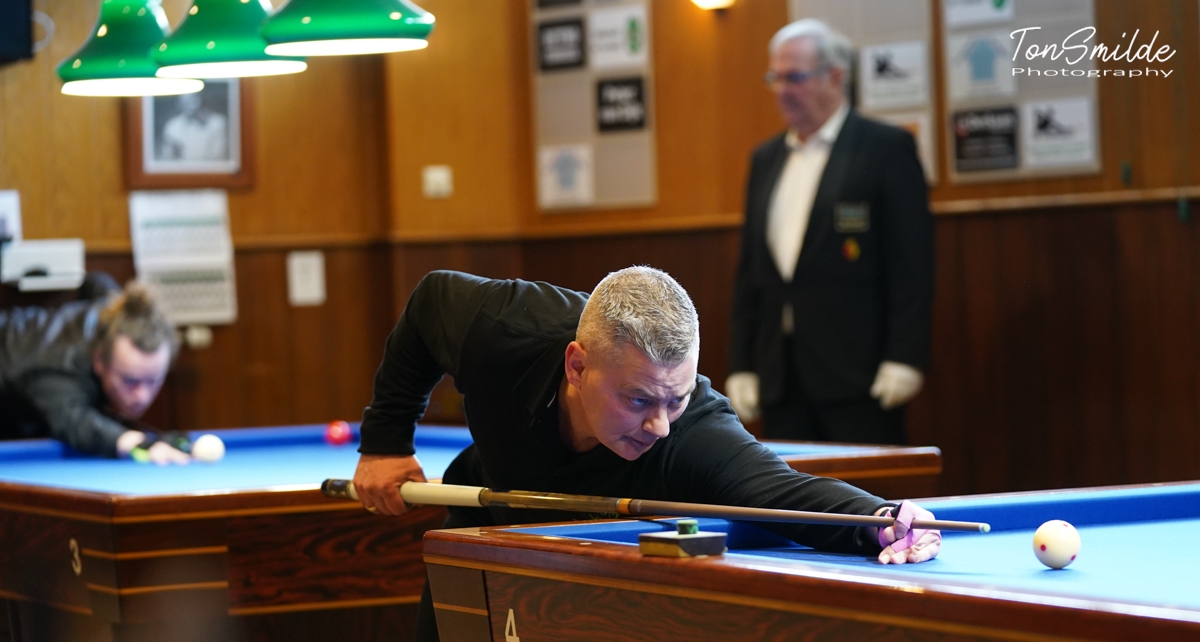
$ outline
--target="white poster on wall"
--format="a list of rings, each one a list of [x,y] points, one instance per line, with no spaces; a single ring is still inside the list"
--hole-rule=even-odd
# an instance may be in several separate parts
[[[1021,130],[1024,164],[1029,168],[1093,164],[1097,162],[1096,145],[1093,122],[1094,106],[1092,97],[1081,97],[1025,102],[1021,109]]]
[[[166,315],[176,325],[211,323],[233,323],[237,318],[237,302],[233,250],[228,221],[228,198],[225,190],[135,191],[129,195],[130,226],[134,263],[138,279],[154,288]]]
[[[588,27],[587,42],[589,53],[589,64],[594,69],[638,66],[647,64],[650,32],[648,27],[646,6],[642,3],[595,10],[589,13],[587,23]]]
[[[950,99],[955,102],[975,98],[1015,95],[1017,87],[1012,71],[1013,42],[1006,30],[972,32],[949,36],[946,40],[947,85]]]
[[[1015,0],[943,0],[943,13],[945,25],[949,27],[960,27],[991,23],[1001,22],[1013,19]]]
[[[555,145],[543,146],[539,151],[539,204],[544,208],[550,207],[591,205],[594,201],[594,175],[592,146],[587,144]]]
[[[0,241],[6,240],[18,241],[22,240],[22,232],[19,194],[18,190],[0,190]]]
[[[863,46],[860,51],[860,92],[863,108],[867,110],[926,106],[929,102],[926,44],[923,40]]]
[[[287,269],[288,297],[290,305],[297,307],[323,305],[326,301],[326,286],[324,252],[318,251],[292,251],[287,254]]]

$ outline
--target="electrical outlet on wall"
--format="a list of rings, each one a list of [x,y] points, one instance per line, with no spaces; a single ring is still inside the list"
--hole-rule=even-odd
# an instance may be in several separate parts
[[[453,179],[452,170],[449,165],[427,165],[422,169],[423,191],[426,198],[433,199],[449,198],[453,192]]]

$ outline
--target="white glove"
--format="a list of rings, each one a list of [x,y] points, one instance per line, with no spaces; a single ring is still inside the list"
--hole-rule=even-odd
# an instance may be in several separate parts
[[[732,406],[742,422],[749,422],[755,420],[758,416],[760,411],[759,404],[759,376],[752,372],[737,372],[730,375],[726,381],[725,390]]]
[[[896,362],[884,361],[880,365],[875,379],[870,389],[870,395],[880,400],[880,404],[883,409],[890,409],[907,403],[919,393],[923,384],[923,376],[920,371],[908,365]]]

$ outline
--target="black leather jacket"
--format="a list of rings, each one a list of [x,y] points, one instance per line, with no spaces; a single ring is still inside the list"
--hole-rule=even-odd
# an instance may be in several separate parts
[[[53,309],[29,307],[0,312],[0,385],[4,389],[0,399],[0,422],[8,424],[7,431],[22,436],[50,435],[83,452],[115,456],[117,438],[128,428],[99,411],[106,405],[106,399],[91,364],[91,346],[97,333],[99,313],[107,300],[72,302]]]

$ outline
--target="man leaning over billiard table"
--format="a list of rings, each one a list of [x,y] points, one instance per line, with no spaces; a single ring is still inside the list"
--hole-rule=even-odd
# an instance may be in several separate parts
[[[26,438],[47,434],[84,453],[126,457],[139,447],[149,461],[160,464],[187,463],[191,457],[170,444],[128,424],[140,418],[154,400],[165,379],[177,347],[175,331],[147,289],[133,281],[122,290],[104,273],[90,277],[92,296],[51,309],[28,307],[0,313],[0,438]]]
[[[632,267],[607,275],[590,295],[539,282],[491,280],[457,272],[435,271],[421,280],[388,340],[361,429],[361,457],[353,480],[364,506],[381,514],[398,515],[408,510],[397,490],[404,481],[426,481],[412,444],[414,430],[440,377],[449,374],[464,397],[465,413],[474,441],[444,472],[445,483],[537,491],[858,514],[883,514],[897,506],[843,482],[795,472],[745,430],[727,401],[697,369],[699,346],[698,316],[686,291],[666,273],[647,267]],[[773,524],[763,526],[796,542],[824,550],[874,555],[883,563],[923,562],[938,555],[941,537],[937,531],[912,532],[900,521],[884,530],[822,525]],[[580,519],[579,514],[509,509],[452,507],[445,528]],[[417,640],[438,639],[427,585],[417,623]],[[907,503],[911,510],[928,519],[929,513]]]

